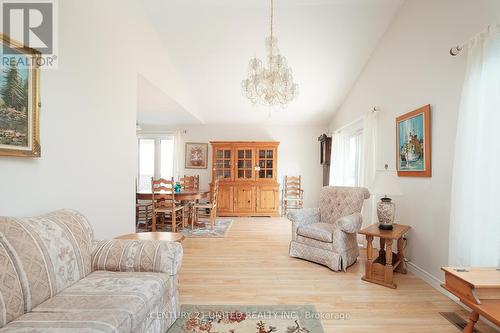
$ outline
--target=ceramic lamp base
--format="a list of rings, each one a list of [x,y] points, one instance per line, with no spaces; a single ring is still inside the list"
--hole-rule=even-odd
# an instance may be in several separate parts
[[[381,199],[381,200],[377,205],[377,214],[379,222],[379,228],[383,230],[393,230],[393,225],[395,214],[395,205],[390,198],[385,197]]]

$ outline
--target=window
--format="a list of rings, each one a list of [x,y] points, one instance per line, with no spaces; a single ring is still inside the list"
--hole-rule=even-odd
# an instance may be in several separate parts
[[[138,138],[138,182],[137,186],[139,191],[143,190],[147,190],[151,188],[151,178],[164,178],[169,179],[173,177],[174,173],[174,136],[164,135],[162,136],[142,136]]]
[[[335,134],[333,138],[333,143],[330,181],[332,186],[361,186],[362,178],[362,157],[363,135],[362,125],[358,124],[358,126],[348,126],[350,127]]]

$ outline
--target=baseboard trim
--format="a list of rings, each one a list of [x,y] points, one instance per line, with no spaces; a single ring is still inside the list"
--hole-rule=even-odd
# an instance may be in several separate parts
[[[409,260],[407,263],[407,269],[412,273],[429,284],[435,289],[446,296],[453,299],[457,304],[460,300],[440,286],[445,282],[439,279],[420,267]]]

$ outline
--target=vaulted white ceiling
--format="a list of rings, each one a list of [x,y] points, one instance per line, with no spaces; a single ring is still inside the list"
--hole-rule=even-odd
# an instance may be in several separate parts
[[[295,80],[299,85],[299,96],[285,109],[279,112],[273,112],[270,118],[267,108],[252,106],[242,93],[240,83],[246,77],[248,61],[253,56],[264,58],[264,40],[269,34],[269,0],[144,0],[146,10],[163,40],[173,63],[184,80],[205,123],[243,123],[326,124],[340,105],[404,0],[275,0],[275,34],[278,39],[278,46],[293,70]],[[147,108],[161,114],[162,107],[149,104]],[[190,122],[191,116],[186,116],[183,120]],[[155,122],[155,118],[148,117],[148,122]],[[159,117],[157,123],[163,121]]]
[[[176,102],[176,101],[166,94],[157,86],[139,74],[137,84],[137,123],[140,124],[175,125],[188,124],[199,124],[200,120]]]

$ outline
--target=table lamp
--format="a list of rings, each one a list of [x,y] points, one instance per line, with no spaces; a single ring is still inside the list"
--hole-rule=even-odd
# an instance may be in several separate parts
[[[392,230],[395,214],[395,205],[389,196],[395,196],[402,195],[399,185],[396,171],[388,170],[388,164],[385,165],[385,170],[376,171],[375,180],[371,189],[372,194],[383,195],[380,202],[377,205],[377,215],[379,222],[379,228],[383,230]]]

